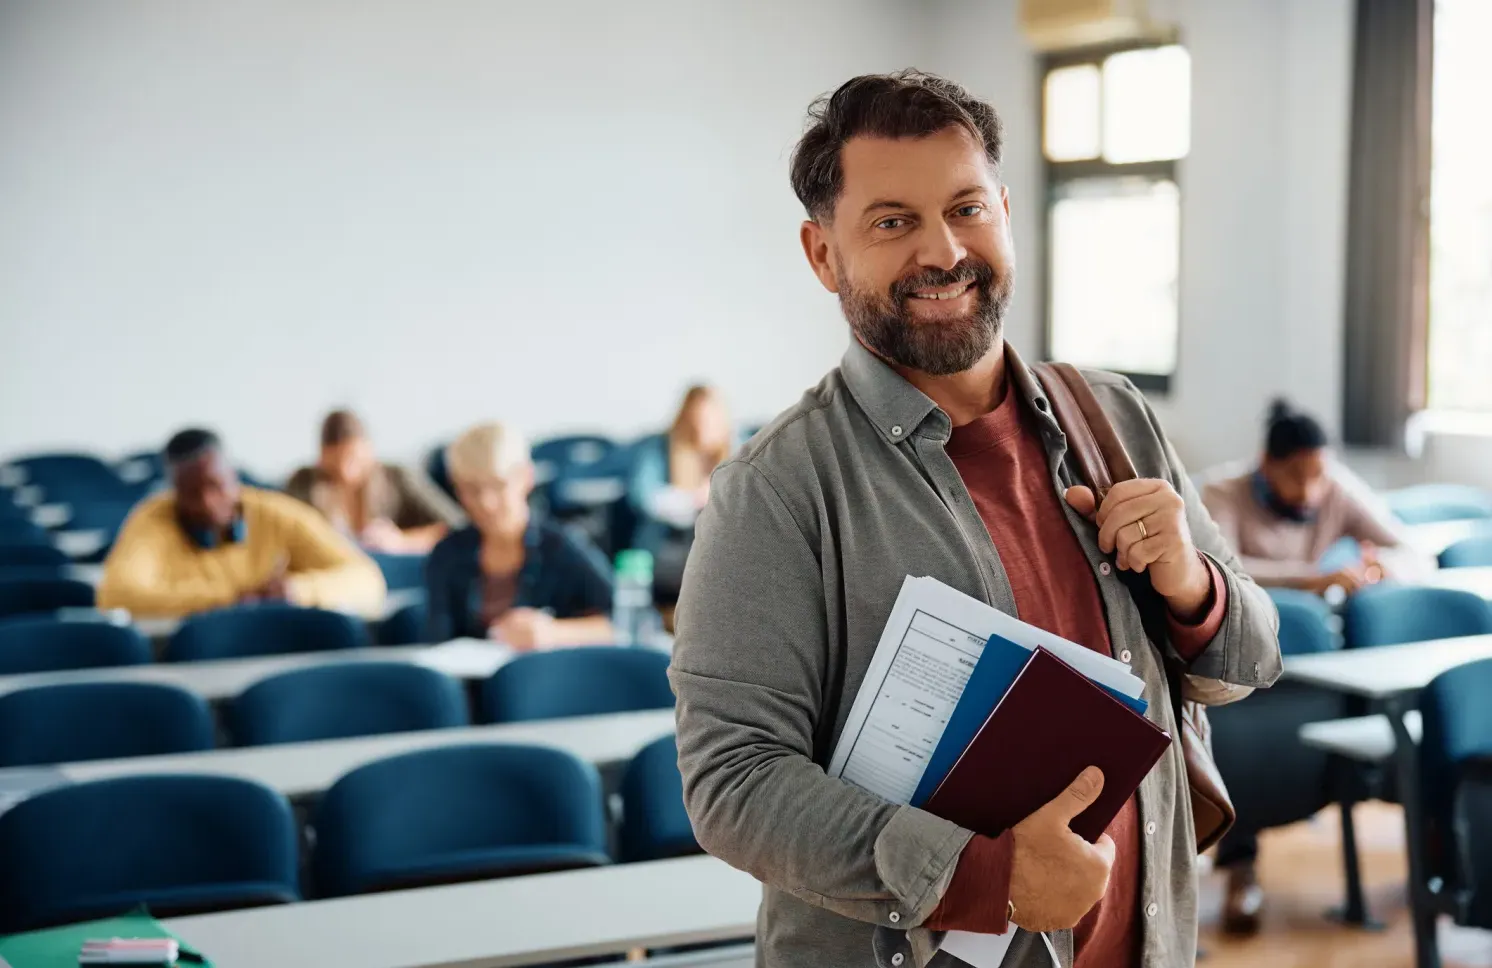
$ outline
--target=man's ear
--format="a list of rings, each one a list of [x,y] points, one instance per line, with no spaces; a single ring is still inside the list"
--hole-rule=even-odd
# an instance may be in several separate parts
[[[811,269],[828,292],[838,293],[837,273],[833,261],[832,247],[829,243],[824,227],[817,221],[811,219],[803,222],[800,231],[800,240]]]

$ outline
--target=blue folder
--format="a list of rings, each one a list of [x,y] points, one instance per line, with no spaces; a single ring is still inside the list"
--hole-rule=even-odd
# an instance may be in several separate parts
[[[998,635],[992,635],[989,640],[968,681],[911,799],[911,806],[921,807],[937,788],[988,718],[1034,653],[1030,650]],[[1099,683],[1105,690],[1131,708],[1143,715],[1148,707],[1147,700],[1125,696]]]

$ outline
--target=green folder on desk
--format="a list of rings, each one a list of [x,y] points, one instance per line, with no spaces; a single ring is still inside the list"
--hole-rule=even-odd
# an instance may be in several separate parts
[[[0,937],[0,968],[77,968],[79,954],[85,942],[92,939],[123,938],[164,938],[175,937],[143,909],[119,917]],[[178,938],[182,950],[193,950]],[[204,960],[202,964],[210,967],[212,962]],[[177,965],[187,964],[178,960]]]

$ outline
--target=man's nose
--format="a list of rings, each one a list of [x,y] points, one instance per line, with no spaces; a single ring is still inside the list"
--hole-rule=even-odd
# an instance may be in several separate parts
[[[917,255],[918,264],[922,266],[950,270],[966,257],[967,250],[945,221],[939,220],[927,225],[922,234]]]

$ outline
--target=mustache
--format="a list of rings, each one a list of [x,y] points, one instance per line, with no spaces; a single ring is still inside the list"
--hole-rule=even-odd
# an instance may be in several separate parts
[[[890,294],[894,301],[899,302],[912,296],[917,290],[971,283],[975,283],[982,292],[988,292],[995,275],[993,268],[985,261],[973,258],[966,258],[948,270],[929,268],[899,279],[891,285]]]

